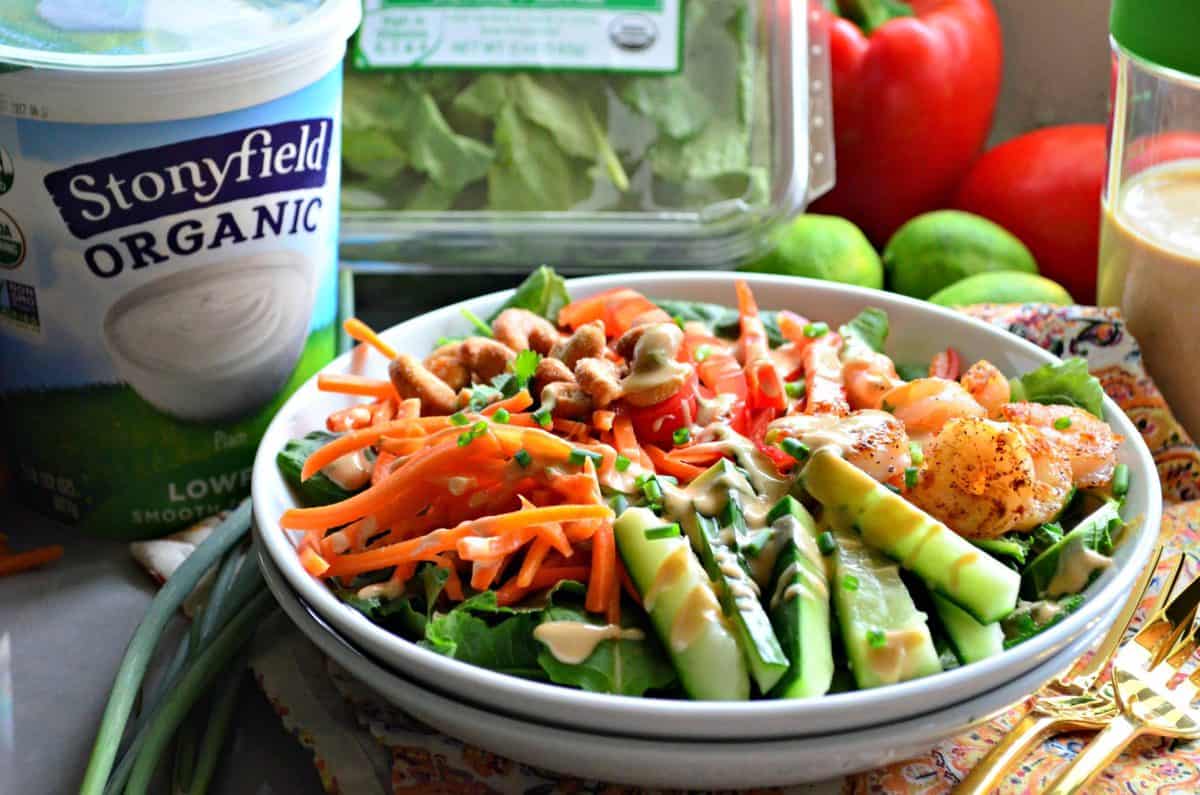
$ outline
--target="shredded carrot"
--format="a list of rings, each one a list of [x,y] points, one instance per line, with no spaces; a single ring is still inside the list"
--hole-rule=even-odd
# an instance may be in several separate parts
[[[371,411],[371,425],[375,425],[385,423],[391,421],[396,417],[397,411],[397,405],[394,398],[386,398],[370,405]]]
[[[606,619],[608,623],[619,626],[621,617],[621,585],[618,567],[620,563],[619,559],[614,550],[613,556],[614,568],[614,573],[609,584],[609,592],[606,605]]]
[[[388,359],[395,359],[398,354],[396,350],[382,340],[375,331],[356,318],[349,318],[343,325],[345,331],[350,337],[374,348]]]
[[[489,417],[494,416],[499,410],[503,409],[511,413],[523,412],[533,404],[533,400],[528,390],[522,389],[511,397],[492,404],[483,409],[482,414]]]
[[[372,412],[370,407],[366,405],[355,405],[331,413],[326,420],[326,427],[330,432],[339,433],[347,432],[369,427],[371,423]]]
[[[530,588],[534,578],[551,547],[548,537],[544,535],[535,540],[526,553],[520,569],[515,579],[518,586],[522,588]]]
[[[455,601],[462,601],[464,597],[461,579],[457,570],[451,561],[444,557],[438,557],[436,563],[439,567],[444,568],[448,571],[448,576],[444,588],[446,593],[449,598]]]
[[[64,548],[60,545],[50,545],[19,553],[10,553],[0,556],[0,576],[7,576],[47,565],[61,558],[64,553]]]
[[[617,451],[629,458],[635,460],[640,458],[640,450],[630,417],[626,415],[617,415],[614,419],[612,431]]]
[[[674,460],[703,467],[710,466],[724,456],[724,452],[719,444],[701,443],[673,450],[667,455]]]
[[[470,582],[472,588],[480,591],[488,589],[496,579],[507,562],[507,556],[487,562],[474,562]]]
[[[692,481],[706,470],[699,467],[674,459],[658,447],[651,445],[646,445],[644,449],[653,464],[655,471],[660,474],[669,475],[677,478],[682,482]]]
[[[553,420],[553,429],[563,433],[570,437],[579,438],[588,436],[590,428],[587,424],[562,418],[555,417]]]
[[[539,527],[527,526],[501,536],[487,537],[467,537],[459,539],[455,547],[460,559],[475,562],[484,562],[502,559],[515,552],[539,534]]]
[[[598,613],[606,613],[606,605],[610,601],[612,584],[615,576],[615,546],[612,526],[606,525],[597,530],[592,539],[592,556],[591,567],[592,573],[585,602],[585,606],[588,611]]]
[[[318,389],[322,391],[351,395],[370,397],[381,399],[392,398],[396,396],[395,390],[390,381],[365,377],[360,375],[331,373],[320,373],[318,377]]]
[[[777,322],[782,336],[790,342],[801,348],[806,347],[812,339],[804,334],[804,327],[810,323],[807,319],[789,310],[782,310],[777,313]]]
[[[391,471],[392,466],[399,456],[385,451],[381,451],[377,456],[372,472],[371,479],[371,484],[374,485],[382,481]]]
[[[361,429],[337,438],[313,452],[306,460],[301,472],[301,479],[306,480],[329,464],[341,457],[378,443],[382,436],[403,436],[420,435],[449,426],[451,421],[445,417],[428,417],[415,419],[408,418],[395,420]]]
[[[518,586],[516,577],[512,578],[496,591],[497,603],[501,605],[510,605],[516,603],[533,591],[549,587],[563,580],[571,580],[584,582],[588,581],[590,574],[588,567],[584,566],[573,566],[571,567],[544,567],[537,572],[528,587]]]
[[[592,421],[592,425],[600,431],[608,431],[612,430],[613,424],[615,417],[615,412],[608,410],[597,410],[593,412]]]

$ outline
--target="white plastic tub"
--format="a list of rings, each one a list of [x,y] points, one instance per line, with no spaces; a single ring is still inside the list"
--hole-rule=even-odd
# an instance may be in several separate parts
[[[282,399],[334,353],[340,160],[341,61],[360,16],[358,0],[149,0],[120,4],[44,0],[7,0],[0,9],[0,353],[1,445],[12,455],[19,493],[35,506],[99,534],[130,537],[161,534],[234,503],[248,491],[250,465],[259,438]]]

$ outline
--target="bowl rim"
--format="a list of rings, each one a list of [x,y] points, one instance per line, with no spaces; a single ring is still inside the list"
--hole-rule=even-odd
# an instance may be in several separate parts
[[[1009,669],[1025,664],[1025,671],[1065,644],[1091,622],[1100,619],[1130,587],[1149,556],[1158,535],[1161,518],[1161,489],[1155,464],[1140,434],[1124,412],[1106,395],[1104,399],[1105,418],[1124,439],[1122,447],[1128,450],[1135,489],[1131,494],[1146,492],[1149,497],[1140,508],[1137,535],[1121,544],[1129,556],[1124,565],[1113,565],[1091,586],[1083,606],[1055,626],[1012,649],[982,661],[907,682],[801,700],[770,699],[724,702],[661,699],[595,693],[514,677],[440,655],[377,626],[355,609],[339,601],[325,585],[311,578],[300,565],[286,532],[278,528],[278,517],[267,515],[262,493],[283,483],[274,462],[277,450],[266,445],[315,386],[316,373],[281,408],[268,427],[253,466],[252,489],[255,516],[266,550],[292,588],[320,615],[356,638],[361,634],[374,645],[389,648],[387,663],[404,672],[406,661],[439,670],[483,692],[501,687],[516,699],[551,700],[582,715],[598,710],[646,721],[718,723],[760,719],[815,722],[813,712],[854,710],[866,714],[888,703],[920,698],[923,691],[1018,675]],[[788,286],[819,294],[849,296],[862,305],[905,305],[930,318],[931,323],[964,324],[1037,361],[1053,364],[1061,359],[1017,335],[957,311],[891,293],[837,283],[794,277],[720,271],[662,271],[597,275],[567,280],[567,287],[575,298],[623,285],[651,293],[660,283],[705,282],[731,286],[735,280],[745,280],[753,287]],[[458,318],[461,308],[486,313],[515,291],[509,288],[462,301],[413,317],[388,329],[380,336],[402,346],[406,330],[428,323]],[[346,365],[351,354],[346,352],[320,371]]]

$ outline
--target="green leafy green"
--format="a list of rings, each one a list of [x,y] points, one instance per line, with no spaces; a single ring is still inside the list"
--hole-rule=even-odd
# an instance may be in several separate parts
[[[995,557],[1009,559],[1019,565],[1025,563],[1033,543],[1031,539],[1021,534],[1012,533],[998,538],[982,539],[970,539],[974,545]]]
[[[1124,525],[1119,513],[1120,501],[1109,500],[1034,558],[1022,572],[1022,594],[1028,599],[1056,598],[1082,589],[1110,563],[1107,558],[1113,551],[1113,532]],[[1037,530],[1052,537],[1062,531],[1052,525],[1044,525]],[[1061,572],[1071,572],[1072,576],[1065,581],[1060,578]]]
[[[1076,594],[1057,601],[1046,600],[1039,602],[1025,602],[1020,604],[1017,609],[1000,623],[1005,636],[1004,646],[1006,650],[1027,640],[1057,624],[1079,608],[1085,599],[1082,595]]]
[[[863,310],[848,322],[839,328],[839,333],[843,339],[843,357],[851,358],[866,352],[882,352],[889,333],[889,320],[886,312],[873,306]]]
[[[518,389],[524,388],[534,375],[541,357],[536,351],[526,350],[518,353],[511,365]]]
[[[408,139],[408,150],[413,167],[428,174],[433,183],[448,189],[458,190],[487,174],[494,157],[493,149],[473,139],[456,134],[449,126],[433,98],[425,93],[412,106],[412,117],[407,121]]]
[[[714,110],[705,93],[695,87],[685,74],[661,77],[640,77],[630,80],[621,91],[620,96],[629,106],[655,122],[664,134],[674,139],[688,139],[703,130],[713,116]]]
[[[672,316],[680,318],[684,322],[698,322],[711,329],[713,334],[727,338],[736,338],[739,332],[740,320],[737,310],[731,307],[711,303],[670,299],[654,299],[655,304]],[[782,344],[784,339],[779,329],[776,312],[761,309],[759,313],[771,345],[776,346]]]
[[[559,311],[571,301],[564,280],[550,266],[543,265],[532,272],[515,290],[512,296],[489,318],[489,322],[493,322],[503,310],[510,308],[526,309],[556,324]]]
[[[301,481],[301,473],[305,462],[310,455],[324,445],[337,438],[337,435],[323,431],[313,431],[298,439],[289,440],[276,456],[277,465],[285,479],[295,490],[303,503],[309,506],[331,504],[347,498],[352,495],[320,471],[305,481]]]
[[[464,604],[445,614],[437,614],[428,622],[422,645],[449,657],[492,670],[526,678],[544,678],[544,674],[538,662],[539,644],[533,637],[533,631],[537,624],[537,617],[528,613],[509,616],[497,622],[490,622],[471,610]]]
[[[1028,401],[1046,404],[1058,404],[1074,406],[1085,410],[1098,417],[1102,417],[1104,392],[1100,382],[1088,372],[1086,360],[1079,358],[1072,358],[1059,363],[1047,364],[1010,381],[1011,400],[1015,402]]]
[[[928,364],[923,365],[911,363],[896,363],[896,368],[898,376],[905,381],[909,381],[927,377],[929,368]]]
[[[590,181],[585,172],[573,164],[570,157],[559,146],[551,134],[519,113],[515,104],[509,103],[502,108],[497,118],[494,138],[496,156],[487,172],[490,209],[510,211],[549,211],[572,207],[590,192]]]

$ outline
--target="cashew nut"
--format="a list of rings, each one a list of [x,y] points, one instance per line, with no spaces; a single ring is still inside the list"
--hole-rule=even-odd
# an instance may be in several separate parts
[[[574,375],[581,389],[590,396],[596,408],[603,408],[621,397],[622,391],[617,364],[601,357],[587,357],[576,362]]]
[[[428,369],[416,358],[408,354],[399,354],[389,365],[389,377],[400,399],[417,398],[421,401],[421,414],[426,416],[450,414],[457,410],[457,392]]]
[[[585,358],[602,356],[606,346],[605,326],[603,320],[596,320],[581,326],[568,338],[555,345],[549,355],[554,358],[561,360],[567,367],[573,369],[578,361]]]

